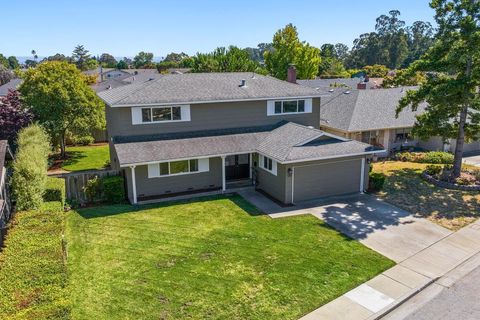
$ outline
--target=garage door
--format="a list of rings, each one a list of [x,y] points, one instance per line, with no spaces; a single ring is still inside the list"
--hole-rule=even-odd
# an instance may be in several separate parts
[[[323,197],[359,192],[360,188],[361,164],[361,159],[354,159],[356,160],[339,161],[313,165],[295,167],[294,174],[294,181],[293,202],[295,202]]]

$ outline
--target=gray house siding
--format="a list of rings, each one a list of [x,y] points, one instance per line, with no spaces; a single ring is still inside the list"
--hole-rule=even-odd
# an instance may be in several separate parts
[[[257,188],[263,191],[274,198],[280,201],[285,203],[285,184],[286,174],[285,167],[280,164],[277,164],[277,176],[263,169],[258,167],[258,154],[255,154],[253,158],[257,165],[255,166],[257,177]]]
[[[148,166],[144,165],[138,166],[135,169],[136,186],[137,196],[138,197],[158,196],[173,193],[185,192],[222,187],[222,171],[221,164],[221,157],[209,158],[209,171],[189,174],[165,177],[148,178]],[[133,203],[133,198],[131,172],[130,168],[126,168],[126,174],[129,200]]]
[[[181,122],[144,124],[132,125],[131,107],[107,107],[106,113],[108,133],[110,137],[117,136],[127,136],[183,132],[205,130],[231,128],[259,126],[273,124],[277,123],[282,120],[292,121],[304,125],[319,128],[320,98],[314,98],[312,101],[312,113],[284,115],[267,116],[267,101],[256,101],[200,104],[193,104],[190,106],[191,114],[191,121]]]

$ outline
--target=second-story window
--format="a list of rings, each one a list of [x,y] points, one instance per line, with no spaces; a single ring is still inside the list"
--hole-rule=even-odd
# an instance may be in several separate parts
[[[305,112],[305,100],[285,100],[281,101],[275,101],[275,104],[274,113],[277,114],[302,113]]]
[[[160,107],[146,108],[142,108],[142,122],[146,123],[151,122],[174,121],[178,121],[182,120],[181,113],[181,107],[177,106],[172,107]]]

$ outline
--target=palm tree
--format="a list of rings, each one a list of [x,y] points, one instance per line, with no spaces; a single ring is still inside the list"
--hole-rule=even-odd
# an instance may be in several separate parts
[[[32,54],[35,61],[36,62],[38,58],[38,55],[37,55],[35,50],[32,50],[31,53]]]

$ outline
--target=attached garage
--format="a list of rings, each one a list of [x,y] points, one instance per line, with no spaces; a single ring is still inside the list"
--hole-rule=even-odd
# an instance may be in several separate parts
[[[353,159],[339,159],[322,162],[316,162],[292,166],[293,171],[292,178],[292,203],[319,198],[337,195],[360,192],[364,190],[365,178],[365,158],[357,158]]]

